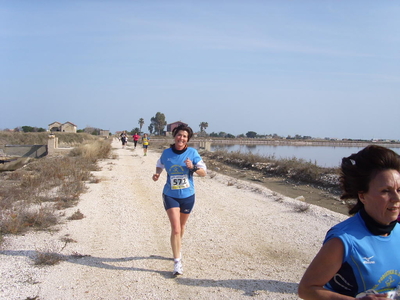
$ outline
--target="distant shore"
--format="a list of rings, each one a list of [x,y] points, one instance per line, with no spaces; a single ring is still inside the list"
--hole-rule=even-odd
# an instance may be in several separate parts
[[[388,147],[393,147],[397,148],[400,147],[400,142],[387,142],[379,141],[375,142],[359,141],[346,141],[316,140],[298,140],[276,139],[264,139],[250,138],[242,139],[238,138],[232,139],[205,138],[196,138],[191,141],[193,143],[199,143],[205,141],[217,144],[254,144],[277,145],[282,145],[305,146],[326,146],[333,147],[331,146],[342,147],[365,147],[371,144],[381,145]]]
[[[313,140],[285,139],[276,139],[254,138],[228,138],[206,137],[196,137],[190,140],[190,145],[200,145],[200,148],[207,148],[206,144],[225,144],[232,145],[230,144],[259,145],[268,145],[291,146],[315,146],[338,147],[365,147],[372,144],[393,148],[400,148],[400,142],[396,141],[381,141],[383,140],[375,141],[351,140],[325,140],[321,139]],[[167,144],[172,141],[172,137],[158,136],[154,136],[152,139],[152,143],[163,143]]]

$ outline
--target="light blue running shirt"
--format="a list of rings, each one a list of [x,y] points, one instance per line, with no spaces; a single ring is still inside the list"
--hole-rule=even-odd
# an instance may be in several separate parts
[[[157,163],[157,167],[160,168],[165,169],[167,173],[167,180],[164,186],[163,193],[171,197],[180,198],[187,198],[195,193],[193,175],[186,166],[185,161],[188,157],[192,161],[194,166],[201,168],[206,170],[206,167],[197,150],[193,148],[189,147],[182,154],[178,154],[173,152],[172,148],[165,149]]]
[[[373,289],[379,293],[384,293],[395,289],[400,282],[400,224],[396,225],[389,236],[385,236],[373,235],[367,228],[359,212],[357,214],[331,228],[327,233],[324,243],[333,238],[338,238],[343,242],[344,248],[344,255],[341,268],[329,282],[324,287],[340,294],[354,297],[358,294],[367,290]]]

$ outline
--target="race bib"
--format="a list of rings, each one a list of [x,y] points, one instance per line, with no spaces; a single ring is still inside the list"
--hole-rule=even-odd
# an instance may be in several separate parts
[[[183,189],[191,187],[190,186],[189,180],[187,175],[171,175],[170,178],[171,188],[172,190],[176,190]]]

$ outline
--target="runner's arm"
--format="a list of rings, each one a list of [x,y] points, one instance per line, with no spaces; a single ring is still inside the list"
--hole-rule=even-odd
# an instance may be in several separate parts
[[[205,177],[207,173],[207,169],[205,164],[203,160],[201,160],[197,163],[195,164],[191,161],[188,158],[185,162],[187,167],[189,170],[194,169],[196,169],[192,172],[195,173],[199,176],[201,177]]]
[[[337,300],[353,299],[355,298],[336,293],[325,289],[324,286],[336,273],[339,270],[343,260],[344,246],[342,242],[339,238],[333,238],[324,244],[309,266],[299,284],[298,293],[301,299],[312,300],[324,300],[322,299]]]
[[[164,168],[164,165],[162,164],[160,158],[157,162],[156,166],[156,170],[155,175],[154,173],[152,177],[153,181],[157,181],[159,179],[160,175],[162,172]]]

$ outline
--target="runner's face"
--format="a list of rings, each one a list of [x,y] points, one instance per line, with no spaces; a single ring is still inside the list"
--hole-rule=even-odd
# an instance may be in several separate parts
[[[399,214],[400,210],[400,173],[396,170],[387,170],[377,173],[376,176],[369,182],[369,191],[366,193],[360,193],[359,197],[363,204],[367,213],[376,221],[382,224],[387,225],[391,222],[396,220]]]
[[[186,145],[188,141],[188,132],[187,132],[183,130],[179,130],[175,137],[175,148],[179,150],[183,150]]]

